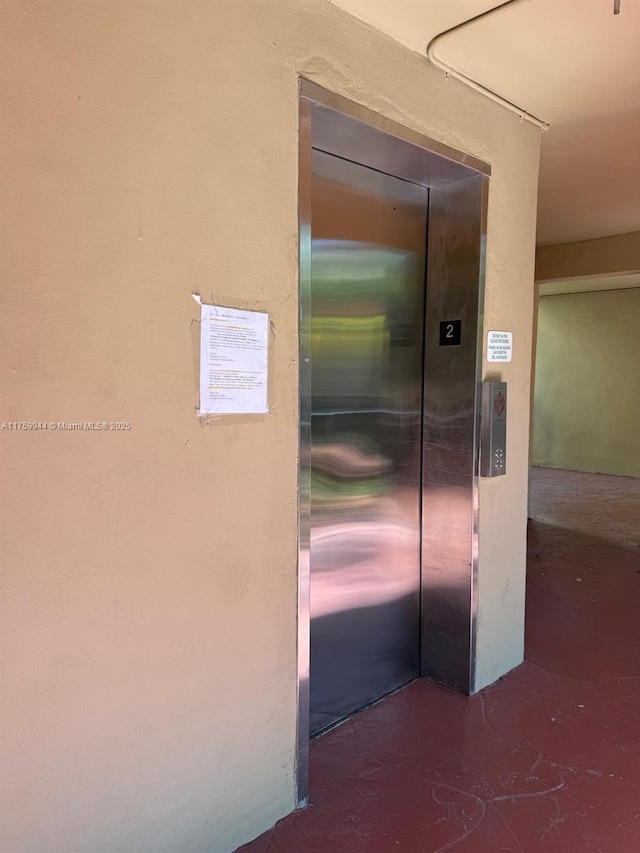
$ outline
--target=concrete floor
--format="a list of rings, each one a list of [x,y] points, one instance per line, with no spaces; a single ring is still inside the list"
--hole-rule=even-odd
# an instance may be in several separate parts
[[[640,480],[609,476],[535,469],[532,474],[525,664],[476,697],[468,698],[420,679],[311,743],[311,806],[284,819],[257,840],[241,849],[245,853],[445,853],[543,853],[640,853]]]

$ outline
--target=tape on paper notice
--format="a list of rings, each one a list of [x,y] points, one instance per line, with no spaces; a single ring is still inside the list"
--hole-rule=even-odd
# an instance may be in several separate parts
[[[268,412],[267,380],[269,315],[265,313],[204,304],[201,304],[200,372],[200,415],[213,414],[259,414]]]
[[[512,362],[512,332],[506,331],[488,331],[487,348],[487,362]]]

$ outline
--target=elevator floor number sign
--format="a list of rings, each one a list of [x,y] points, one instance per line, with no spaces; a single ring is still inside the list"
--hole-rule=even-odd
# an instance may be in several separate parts
[[[489,331],[487,341],[487,362],[511,362],[512,358],[512,332],[506,331]]]
[[[439,346],[461,346],[461,320],[456,319],[454,320],[447,320],[440,322],[439,333]]]

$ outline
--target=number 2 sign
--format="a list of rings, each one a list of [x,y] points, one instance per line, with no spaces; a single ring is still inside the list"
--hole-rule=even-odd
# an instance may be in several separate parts
[[[461,320],[445,320],[439,323],[439,346],[461,346]]]

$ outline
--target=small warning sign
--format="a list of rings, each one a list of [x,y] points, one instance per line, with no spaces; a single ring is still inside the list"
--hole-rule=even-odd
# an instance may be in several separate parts
[[[512,332],[506,331],[489,331],[487,341],[487,362],[511,362],[512,358]]]

